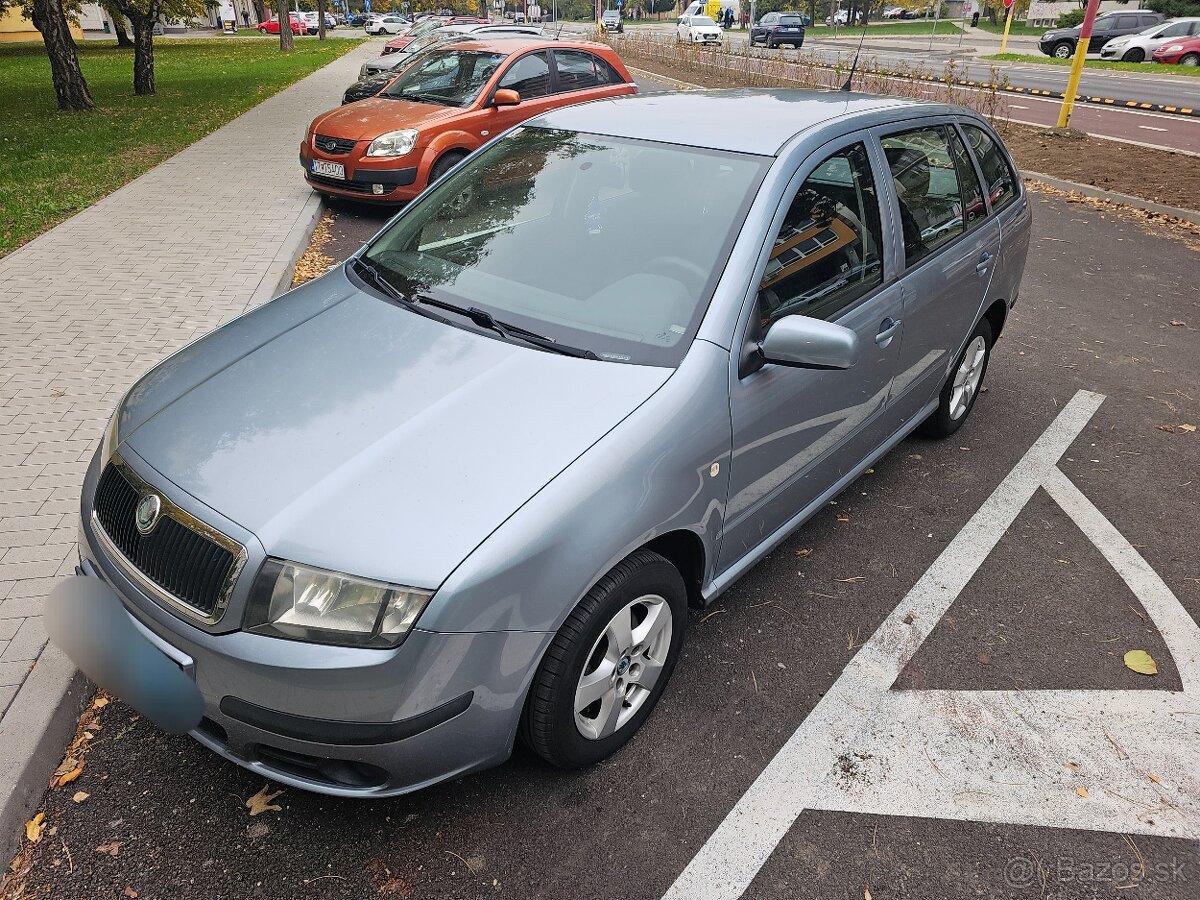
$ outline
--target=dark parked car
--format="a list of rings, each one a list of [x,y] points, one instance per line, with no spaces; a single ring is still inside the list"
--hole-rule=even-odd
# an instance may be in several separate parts
[[[770,48],[788,44],[798,49],[803,45],[805,34],[804,19],[801,14],[790,12],[771,12],[762,16],[759,21],[751,30],[751,43],[762,44]]]
[[[364,26],[368,18],[368,15],[364,13],[355,13],[347,17],[346,25],[360,27]]]
[[[1163,14],[1142,10],[1121,11],[1107,13],[1096,18],[1088,46],[1088,53],[1099,53],[1108,41],[1121,36],[1134,34],[1164,21]],[[1066,60],[1075,54],[1082,26],[1075,27],[1048,31],[1039,39],[1039,49],[1046,55]]]

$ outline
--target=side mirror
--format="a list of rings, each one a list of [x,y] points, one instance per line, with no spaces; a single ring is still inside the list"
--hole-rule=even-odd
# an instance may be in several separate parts
[[[858,338],[854,331],[839,325],[801,315],[794,314],[783,317],[772,324],[759,348],[765,362],[788,366],[830,369],[850,369],[858,361]]]
[[[521,97],[517,91],[510,89],[497,89],[493,95],[491,103],[492,107],[515,106],[521,102]]]

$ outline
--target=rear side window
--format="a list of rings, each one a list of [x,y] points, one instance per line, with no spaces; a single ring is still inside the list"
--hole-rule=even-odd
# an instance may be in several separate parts
[[[1016,177],[1008,162],[1005,154],[1000,148],[993,137],[978,126],[964,123],[963,130],[983,173],[993,212],[1003,209],[1017,197],[1017,186]]]
[[[558,79],[558,92],[566,92],[596,87],[610,84],[621,83],[621,79],[607,63],[590,53],[574,50],[554,50]]]
[[[955,169],[960,184],[963,203],[962,214],[968,230],[984,220],[987,212],[978,178],[966,147],[956,132],[951,128],[946,130],[949,137]]]
[[[881,234],[878,198],[864,144],[856,143],[825,160],[805,181],[793,199],[772,250],[759,290],[760,315],[764,323],[795,313],[829,320],[882,283]]]
[[[1117,18],[1117,28],[1122,30],[1127,29],[1135,29],[1139,28],[1139,18],[1135,15],[1122,15]]]
[[[945,126],[934,126],[887,136],[882,141],[896,191],[903,232],[906,264],[911,266],[964,232],[964,204],[961,186]]]
[[[1180,22],[1171,25],[1160,32],[1158,36],[1165,38],[1183,36],[1189,34],[1196,23]]]

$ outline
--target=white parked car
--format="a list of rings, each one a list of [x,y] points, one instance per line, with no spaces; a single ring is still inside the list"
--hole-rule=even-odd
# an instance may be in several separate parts
[[[1105,44],[1099,53],[1102,59],[1130,62],[1142,62],[1150,59],[1154,51],[1171,40],[1200,36],[1200,16],[1173,19],[1150,27],[1138,33],[1116,38]]]
[[[719,45],[722,39],[722,30],[710,16],[682,16],[677,27],[677,34],[680,41],[696,44]]]
[[[411,23],[397,15],[386,15],[365,24],[365,31],[369,34],[389,34],[396,35],[406,30]]]

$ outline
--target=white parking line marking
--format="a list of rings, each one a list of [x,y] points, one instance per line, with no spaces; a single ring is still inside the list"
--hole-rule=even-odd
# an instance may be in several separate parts
[[[1028,109],[1030,107],[1018,104],[1010,103],[1009,106],[1015,109]]]
[[[1196,720],[1200,705],[1193,691],[1200,685],[1200,630],[1150,566],[1056,466],[1104,399],[1103,395],[1081,391],[1072,399],[866,643],[665,894],[664,900],[737,900],[804,809],[815,809],[1200,837],[1200,777],[1193,770],[1200,746]],[[1143,603],[1168,644],[1182,677],[1185,691],[889,691],[896,678],[1039,487],[1043,486],[1097,546]],[[1074,789],[1087,784],[1092,798],[1083,802]]]
[[[1139,125],[1139,129],[1149,130],[1157,132],[1166,132],[1168,129],[1151,126],[1143,125]]]

